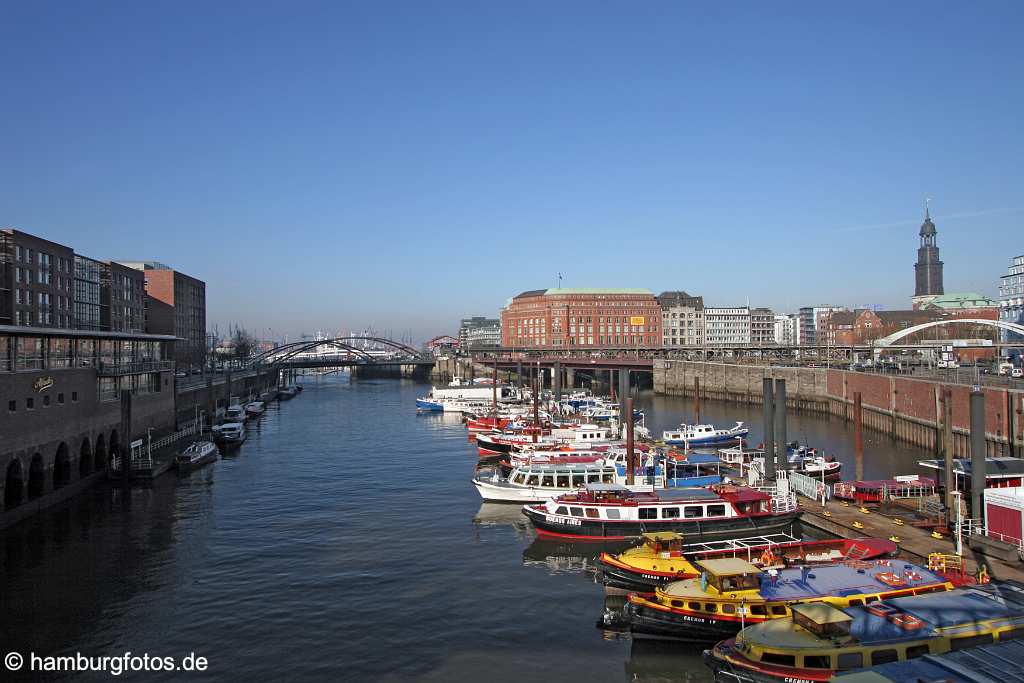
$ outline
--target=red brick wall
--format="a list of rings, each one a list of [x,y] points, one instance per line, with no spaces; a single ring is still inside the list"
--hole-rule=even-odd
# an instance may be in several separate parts
[[[934,421],[936,417],[935,385],[928,382],[909,380],[905,378],[896,378],[895,383],[896,399],[895,404],[896,412],[920,419]]]
[[[146,293],[150,296],[171,306],[175,304],[174,297],[174,270],[148,270],[144,271],[146,282]]]

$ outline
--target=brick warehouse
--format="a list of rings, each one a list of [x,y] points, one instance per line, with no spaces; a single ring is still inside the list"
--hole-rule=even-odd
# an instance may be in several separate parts
[[[543,290],[532,290],[524,292],[511,299],[501,313],[502,345],[507,348],[610,349],[621,348],[658,348],[662,347],[661,306],[653,293],[645,289],[588,289],[555,288]]]

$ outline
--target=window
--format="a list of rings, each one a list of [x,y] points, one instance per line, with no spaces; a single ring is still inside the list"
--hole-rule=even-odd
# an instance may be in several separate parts
[[[686,506],[684,509],[684,514],[685,518],[698,518],[703,517],[703,506]]]
[[[730,603],[722,603],[722,612],[726,614],[734,614],[736,610],[735,604]]]
[[[556,514],[561,515],[566,515],[568,514],[568,510],[566,506],[559,506],[556,510]]]
[[[863,658],[861,652],[847,652],[838,655],[838,670],[847,670],[863,668]]]
[[[831,669],[831,658],[826,655],[804,655],[804,667],[808,668]]]
[[[77,391],[73,391],[71,395],[71,399],[73,403],[78,401],[78,395]]]
[[[51,395],[47,394],[43,396],[43,406],[45,407],[49,407],[50,405],[51,399]]]
[[[525,473],[517,473],[513,478],[513,483],[521,485],[525,483]]]
[[[595,508],[586,508],[585,510],[587,518],[599,518],[599,511]]]
[[[65,402],[65,398],[63,393],[58,393],[57,398],[57,403],[63,405]]]
[[[26,399],[26,409],[31,410],[35,409],[34,408],[34,398],[31,398],[31,397]]]
[[[570,514],[574,517],[584,517],[584,512],[582,508],[573,506],[574,507],[570,507]]]
[[[554,475],[545,475],[542,477],[541,486],[544,487],[554,487]]]
[[[983,634],[985,635],[970,636],[951,639],[951,651],[955,651],[976,646],[990,644],[994,641],[992,634]]]
[[[8,404],[8,408],[10,412],[16,412],[17,408],[17,401],[15,400],[10,400]]]
[[[559,488],[569,488],[570,478],[568,474],[558,474],[557,477],[557,482],[556,486]]]
[[[924,656],[929,654],[929,647],[926,643],[921,645],[909,646],[906,651],[906,659],[910,659]]]
[[[763,652],[761,656],[761,662],[766,663],[793,667],[795,664],[795,658],[793,655],[768,652]]]
[[[781,605],[773,605],[771,608],[772,615],[777,616],[786,616],[786,610],[785,606]]]
[[[648,507],[646,508],[639,508],[638,513],[639,519],[657,519],[657,508]]]
[[[716,604],[714,603],[705,603],[704,606],[704,610],[710,613],[715,613],[716,611]]]
[[[767,614],[766,607],[763,605],[750,605],[750,611],[751,615],[756,616],[766,616]]]
[[[700,611],[701,609],[701,603],[697,602],[692,602],[692,601],[688,603],[688,608],[691,610],[696,611]]]
[[[896,649],[883,649],[879,650],[876,650],[871,653],[871,662],[872,666],[898,661],[898,654]]]
[[[620,519],[620,512],[618,509],[610,508],[605,509],[605,514],[608,519]]]
[[[706,515],[708,517],[720,517],[725,516],[726,512],[725,505],[723,504],[716,504],[714,505],[708,505]]]
[[[662,508],[662,518],[678,518],[680,515],[680,508],[676,507],[670,508]]]
[[[584,485],[586,481],[586,474],[572,474],[572,487],[577,488]]]

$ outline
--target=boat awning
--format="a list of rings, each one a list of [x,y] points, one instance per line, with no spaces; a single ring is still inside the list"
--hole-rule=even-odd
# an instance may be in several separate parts
[[[585,485],[586,490],[594,492],[617,493],[629,493],[630,491],[627,487],[617,484],[595,483],[589,483]]]
[[[717,576],[729,576],[755,574],[760,574],[762,570],[758,567],[747,561],[740,558],[718,558],[716,559],[709,559],[700,561],[696,563],[700,567]]]
[[[659,542],[682,541],[685,537],[681,534],[676,532],[666,531],[661,532],[651,532],[643,533],[642,536],[646,541],[653,542]]]

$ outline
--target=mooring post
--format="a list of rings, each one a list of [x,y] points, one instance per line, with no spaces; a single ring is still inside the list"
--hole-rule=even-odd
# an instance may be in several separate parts
[[[620,421],[620,425],[627,425],[633,422],[632,415],[631,409],[627,414],[626,404],[630,394],[629,383],[629,371],[624,368],[619,370],[619,390],[620,398],[619,403]]]
[[[854,438],[855,460],[855,480],[860,481],[864,480],[863,453],[863,431],[862,408],[862,395],[859,391],[854,393]]]
[[[971,452],[971,478],[972,482],[971,491],[971,517],[983,521],[983,494],[986,482],[986,429],[985,406],[985,393],[977,386],[972,389],[970,396]]]
[[[763,475],[766,481],[771,481],[775,479],[776,466],[774,424],[774,380],[766,376],[763,380],[763,424],[764,470]]]
[[[538,383],[535,377],[533,385],[533,423],[533,436],[532,440],[535,444],[538,440],[538,435],[540,431],[539,414],[539,408],[538,404],[539,396]],[[539,360],[537,363],[537,370],[539,375]]]
[[[694,424],[700,424],[701,418],[701,406],[700,383],[700,378],[696,374],[694,377]]]
[[[560,361],[555,361],[553,372],[553,388],[556,405],[560,404],[562,395],[562,370]]]
[[[523,386],[523,368],[522,361],[518,360],[516,365],[517,383],[518,388],[521,394]]]
[[[774,392],[775,432],[777,447],[777,455],[778,469],[784,469],[788,467],[787,415],[787,405],[786,384],[784,379],[776,379]]]
[[[615,372],[613,369],[609,369],[609,380],[610,398],[613,402],[616,400],[615,377]]]
[[[634,444],[634,423],[632,418],[633,408],[633,399],[628,397],[624,402],[630,418],[626,424],[627,469],[627,484],[631,486],[634,484],[634,475],[636,467]]]
[[[954,456],[952,394],[952,389],[943,389],[942,399],[943,419],[943,437],[942,441],[944,456],[944,485],[946,493],[947,522],[951,522],[954,517],[952,513],[957,504],[957,500],[955,495],[956,485],[954,471]]]

